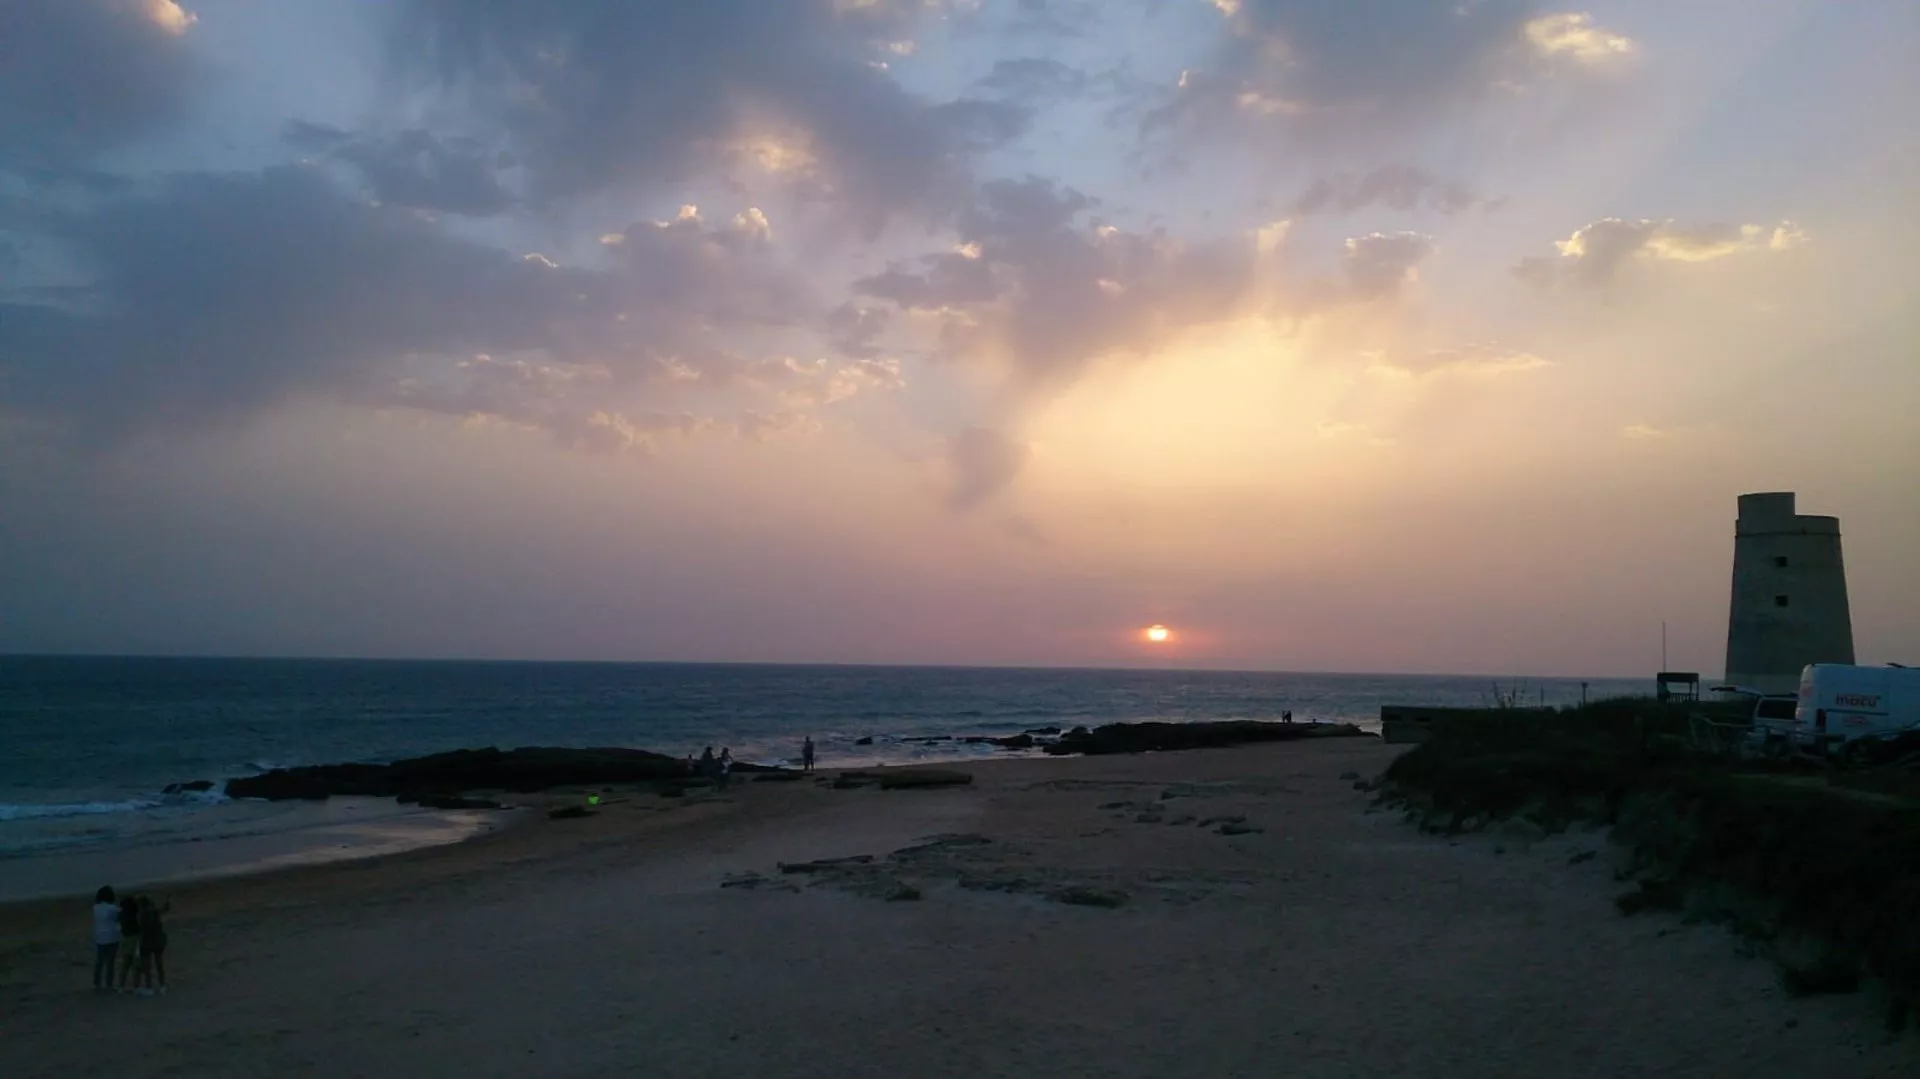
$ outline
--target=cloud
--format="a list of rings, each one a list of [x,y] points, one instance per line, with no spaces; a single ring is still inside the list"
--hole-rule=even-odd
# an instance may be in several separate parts
[[[945,461],[949,474],[949,503],[956,509],[969,509],[984,502],[1015,479],[1030,456],[1030,447],[995,430],[970,426],[952,437],[946,446]]]
[[[1525,26],[1526,37],[1541,55],[1549,57],[1564,56],[1583,64],[1596,65],[1614,62],[1634,54],[1639,47],[1631,38],[1598,27],[1589,13],[1559,13],[1540,16],[1527,22]]]
[[[1408,381],[1446,377],[1482,379],[1532,372],[1551,366],[1551,362],[1534,353],[1505,347],[1491,343],[1477,343],[1455,348],[1432,350],[1416,358],[1389,363],[1384,356],[1374,355],[1367,369],[1370,374],[1387,380]]]
[[[186,41],[195,20],[191,12],[172,0],[14,0],[0,7],[0,168],[70,166],[179,119],[201,74]]]
[[[1478,0],[1452,4],[1437,0],[1377,0],[1364,4],[1311,0],[1224,0],[1214,3],[1221,21],[1218,43],[1206,61],[1182,75],[1175,93],[1149,115],[1149,127],[1224,128],[1241,134],[1277,124],[1284,130],[1350,135],[1405,127],[1447,110],[1560,76],[1593,73],[1598,55],[1631,52],[1631,40],[1594,24],[1589,16],[1540,13],[1532,0]]]
[[[416,128],[385,135],[356,135],[325,125],[296,121],[288,125],[286,138],[295,148],[349,165],[373,198],[403,206],[480,217],[496,215],[514,206],[515,196],[500,180],[498,167],[501,155],[470,139],[444,139]]]
[[[1375,233],[1346,240],[1342,269],[1353,296],[1363,300],[1395,297],[1405,285],[1417,279],[1417,266],[1436,250],[1432,237],[1415,232]]]
[[[322,168],[283,166],[255,173],[174,175],[83,206],[48,209],[33,221],[35,242],[58,247],[90,273],[86,282],[0,306],[0,410],[62,423],[78,439],[103,442],[158,428],[195,428],[310,396],[537,426],[572,444],[630,443],[673,427],[639,419],[675,393],[696,389],[802,395],[823,402],[898,380],[882,366],[819,367],[806,373],[816,388],[763,387],[753,379],[754,358],[770,328],[807,327],[817,307],[808,287],[779,263],[764,216],[747,211],[711,226],[692,207],[671,221],[640,223],[608,237],[611,265],[585,269],[477,243],[405,207],[353,199]]]
[[[1445,214],[1454,214],[1483,204],[1483,200],[1464,184],[1445,180],[1417,167],[1409,165],[1387,165],[1360,174],[1346,173],[1317,180],[1293,202],[1291,211],[1296,217],[1323,214],[1348,214],[1379,205],[1402,212],[1430,210]]]
[[[502,138],[526,164],[533,197],[543,201],[631,185],[680,180],[729,167],[744,144],[783,146],[781,181],[856,210],[872,222],[903,208],[940,213],[964,196],[969,158],[1016,136],[1027,122],[1024,109],[1009,102],[972,99],[931,101],[909,93],[873,62],[891,43],[909,40],[927,5],[902,2],[708,0],[695,4],[643,4],[620,0],[582,0],[561,4],[479,4],[458,0],[408,0],[393,47],[398,64],[464,106],[479,135]]]
[[[1134,233],[1089,218],[1097,203],[1081,193],[1038,178],[986,183],[958,221],[958,249],[926,255],[854,283],[857,292],[939,320],[945,352],[957,358],[1003,362],[1021,384],[1030,387],[1066,382],[1103,353],[1148,353],[1185,328],[1229,317],[1248,300],[1257,281],[1255,254],[1252,244],[1182,244],[1161,233]]]
[[[1602,286],[1613,280],[1623,267],[1635,261],[1700,263],[1753,252],[1784,252],[1804,244],[1807,235],[1791,221],[1772,226],[1712,224],[1682,227],[1666,220],[1605,218],[1577,229],[1567,240],[1555,242],[1558,257],[1526,257],[1512,269],[1521,280],[1540,285]]]

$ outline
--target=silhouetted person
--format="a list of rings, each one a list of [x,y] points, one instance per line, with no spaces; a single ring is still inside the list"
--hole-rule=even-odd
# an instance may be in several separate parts
[[[802,756],[803,771],[810,772],[814,770],[816,753],[814,743],[809,735],[803,740]]]
[[[157,992],[164,994],[167,990],[164,960],[168,939],[161,917],[170,910],[170,902],[157,906],[150,897],[142,896],[139,902],[140,950],[139,971],[136,977],[137,991],[143,995],[152,995],[155,991],[155,975],[158,980]]]
[[[729,747],[723,747],[717,762],[716,782],[719,789],[724,791],[728,786],[730,779],[730,774],[733,763]]]
[[[141,954],[141,934],[139,901],[135,896],[129,895],[122,898],[119,905],[119,921],[121,937],[119,987],[122,992],[126,991],[139,963]]]
[[[1282,723],[1291,724],[1293,721],[1293,716],[1292,711],[1288,710],[1283,712],[1282,719]]]
[[[699,760],[698,770],[699,774],[717,783],[718,779],[718,765],[712,746],[706,746]]]

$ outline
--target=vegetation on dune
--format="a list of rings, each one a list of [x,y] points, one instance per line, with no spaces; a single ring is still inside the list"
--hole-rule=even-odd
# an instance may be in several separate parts
[[[1451,717],[1425,742],[1394,761],[1379,783],[1383,803],[1404,807],[1426,830],[1453,833],[1516,820],[1547,834],[1578,824],[1606,825],[1627,856],[1623,877],[1637,884],[1617,900],[1622,913],[1679,908],[1692,917],[1723,921],[1767,950],[1781,966],[1783,984],[1795,994],[1852,990],[1868,980],[1887,992],[1889,1023],[1903,1026],[1920,1006],[1920,741],[1911,737],[1871,747],[1840,762],[1755,760],[1709,749],[1698,718],[1712,706],[1675,707],[1638,699],[1606,701],[1559,711],[1497,709]]]

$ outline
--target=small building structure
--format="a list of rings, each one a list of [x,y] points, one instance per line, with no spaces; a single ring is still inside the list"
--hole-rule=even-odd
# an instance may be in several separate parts
[[[1656,683],[1656,699],[1662,703],[1694,703],[1700,700],[1700,675],[1696,672],[1680,672],[1662,671],[1657,674]]]

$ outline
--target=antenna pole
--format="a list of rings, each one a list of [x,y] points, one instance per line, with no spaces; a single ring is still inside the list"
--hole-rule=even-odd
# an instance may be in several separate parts
[[[1661,668],[1663,671],[1667,669],[1668,665],[1667,628],[1667,623],[1663,620],[1661,624],[1661,641],[1662,655]]]

